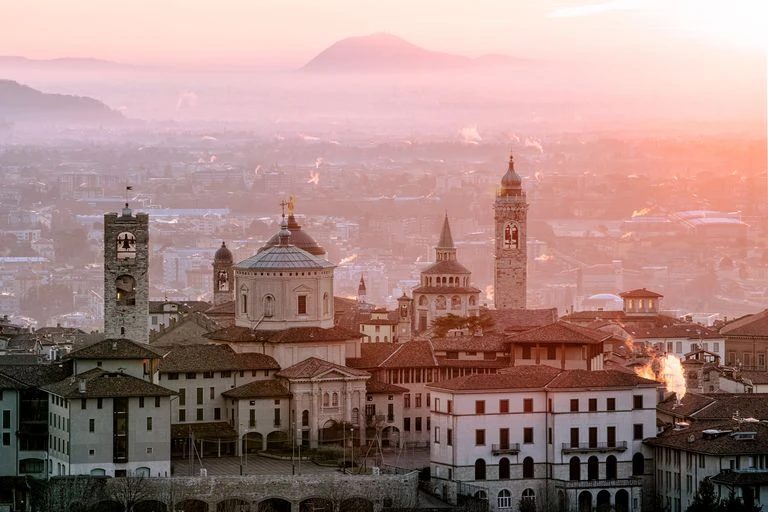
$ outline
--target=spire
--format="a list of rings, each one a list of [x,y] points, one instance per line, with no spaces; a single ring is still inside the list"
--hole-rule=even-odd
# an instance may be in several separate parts
[[[446,212],[439,241],[437,246],[438,248],[453,249],[454,245],[452,238],[447,212]]]
[[[522,190],[522,179],[516,172],[514,166],[514,156],[510,151],[508,169],[501,181],[501,189],[498,193],[503,196],[512,195],[519,195]]]
[[[366,295],[366,287],[363,275],[361,275],[359,284],[358,289],[358,295]]]
[[[291,233],[288,228],[288,222],[285,216],[285,207],[289,204],[285,201],[282,201],[280,204],[282,208],[282,214],[281,229],[278,234],[280,246],[285,246],[290,244]]]

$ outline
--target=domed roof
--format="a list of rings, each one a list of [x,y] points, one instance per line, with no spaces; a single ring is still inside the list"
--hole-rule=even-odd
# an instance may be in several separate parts
[[[255,270],[268,270],[272,271],[286,269],[286,270],[305,269],[322,269],[333,268],[334,265],[321,257],[313,255],[306,251],[293,245],[277,245],[263,248],[257,254],[237,264],[235,268]]]
[[[502,190],[521,190],[522,186],[522,181],[521,177],[517,174],[514,168],[514,162],[513,155],[510,155],[508,170],[502,178],[501,182]]]
[[[288,218],[288,229],[290,232],[290,243],[295,246],[315,256],[325,256],[326,252],[324,248],[317,243],[307,232],[302,230],[300,225],[296,220],[294,215],[290,214]],[[280,244],[279,233],[277,233],[268,240],[264,246],[260,248],[258,252],[263,251],[270,247],[278,246]]]
[[[222,262],[227,263],[225,262],[233,263],[233,256],[230,250],[226,246],[224,241],[221,246],[216,252],[214,258],[215,262]]]

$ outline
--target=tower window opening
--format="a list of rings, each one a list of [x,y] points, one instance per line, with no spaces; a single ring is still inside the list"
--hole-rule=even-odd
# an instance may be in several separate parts
[[[136,238],[134,234],[130,232],[122,232],[118,234],[116,242],[116,256],[118,260],[135,259],[136,255]]]
[[[136,297],[136,281],[131,275],[120,275],[116,280],[116,301],[117,305],[126,306],[131,306],[135,305]]]

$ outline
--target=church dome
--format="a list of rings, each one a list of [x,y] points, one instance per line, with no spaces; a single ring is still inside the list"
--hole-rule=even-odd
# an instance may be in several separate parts
[[[288,218],[288,223],[287,227],[290,232],[290,244],[291,244],[315,256],[325,256],[326,252],[324,248],[317,243],[307,232],[302,230],[300,224],[296,221],[295,217],[292,213]],[[268,248],[280,245],[279,232],[268,240],[264,246],[260,248],[258,252],[262,252]]]
[[[514,162],[513,157],[514,156],[510,155],[508,170],[502,178],[501,183],[502,191],[517,191],[521,190],[522,186],[522,181],[521,177],[517,174],[514,168]]]
[[[216,252],[214,258],[215,262],[228,263],[233,263],[233,256],[230,250],[226,246],[224,241],[221,246]]]

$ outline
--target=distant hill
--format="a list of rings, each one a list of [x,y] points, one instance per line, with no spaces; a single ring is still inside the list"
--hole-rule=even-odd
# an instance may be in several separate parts
[[[508,66],[530,62],[526,60],[504,55],[489,55],[474,59],[464,56],[428,50],[413,44],[399,37],[384,32],[370,35],[346,38],[335,43],[321,52],[300,69],[304,71],[323,72],[379,72],[383,73],[403,71],[418,71],[453,70],[480,67]]]
[[[93,58],[65,58],[43,59],[32,59],[21,56],[6,56],[0,55],[0,67],[39,68],[65,68],[71,70],[82,70],[131,68],[132,66],[112,61]]]
[[[45,93],[11,80],[0,80],[0,118],[9,121],[44,120],[64,120],[74,122],[93,122],[116,121],[124,119],[121,113],[113,110],[103,103],[93,98],[77,96]]]

